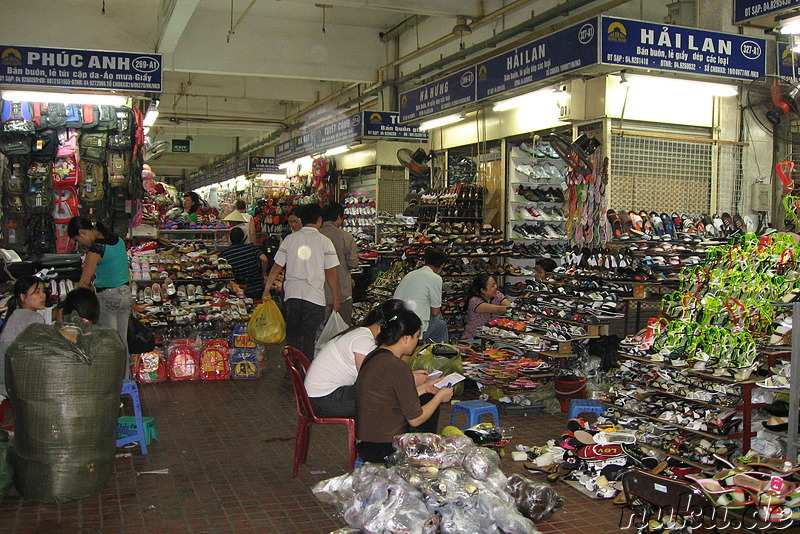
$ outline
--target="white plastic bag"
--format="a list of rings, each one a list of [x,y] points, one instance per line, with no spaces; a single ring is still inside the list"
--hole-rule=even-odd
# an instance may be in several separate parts
[[[315,355],[319,352],[322,346],[324,345],[334,337],[348,328],[348,325],[343,320],[338,312],[332,311],[322,330],[322,331],[317,339],[315,346]]]

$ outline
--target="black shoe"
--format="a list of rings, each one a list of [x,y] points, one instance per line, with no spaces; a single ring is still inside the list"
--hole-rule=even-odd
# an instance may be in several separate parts
[[[781,400],[777,400],[771,404],[764,405],[764,410],[768,413],[775,416],[782,417],[788,417],[789,411],[788,409],[789,407],[787,402]]]

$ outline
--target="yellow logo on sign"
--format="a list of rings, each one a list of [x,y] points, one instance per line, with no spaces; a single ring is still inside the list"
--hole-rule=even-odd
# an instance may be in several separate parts
[[[488,71],[486,65],[481,65],[478,69],[478,79],[482,81],[486,80],[488,76]]]
[[[407,100],[407,96],[403,95],[401,98],[401,107],[403,107],[407,106],[408,102]]]
[[[609,41],[624,43],[627,42],[627,30],[623,24],[619,22],[614,22],[609,25],[607,32],[607,36]]]
[[[22,56],[20,52],[16,49],[12,48],[5,48],[0,56],[0,64],[10,66],[22,66]]]
[[[781,55],[781,63],[782,65],[791,67],[794,63],[793,58],[793,53],[791,48],[786,48]]]
[[[371,124],[382,124],[382,116],[378,113],[372,113],[370,116],[369,120]]]

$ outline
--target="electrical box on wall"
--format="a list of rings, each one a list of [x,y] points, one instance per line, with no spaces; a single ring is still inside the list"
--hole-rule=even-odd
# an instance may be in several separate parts
[[[564,122],[585,120],[585,81],[576,79],[564,82],[557,87],[556,91],[559,110],[559,120]]]
[[[763,212],[770,211],[770,185],[767,183],[755,183],[752,187],[751,209],[755,211],[761,211]]]

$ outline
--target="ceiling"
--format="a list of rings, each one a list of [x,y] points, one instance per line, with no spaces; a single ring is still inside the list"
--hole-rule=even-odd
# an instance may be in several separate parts
[[[561,6],[580,4],[594,9],[633,6],[640,16],[640,2],[617,0],[324,0],[324,4],[310,0],[58,0],[0,0],[4,29],[0,44],[161,53],[163,64],[162,93],[139,95],[146,102],[158,98],[160,115],[150,133],[155,140],[191,139],[190,154],[168,152],[150,164],[159,177],[183,177],[244,147],[248,148],[301,118],[309,124],[347,112],[336,106],[351,99],[359,91],[373,86],[396,57],[403,56],[397,75],[404,76],[443,57],[453,57],[464,47],[480,43],[557,5],[554,23],[573,13]],[[449,35],[459,16],[464,16],[474,29],[469,41]],[[375,98],[397,99],[397,95],[388,90]],[[392,102],[378,101],[379,109],[394,109]],[[399,43],[381,36],[400,35]],[[664,0],[649,0],[664,10]],[[428,72],[427,76],[438,76],[443,70]],[[449,69],[463,59],[444,66]]]

